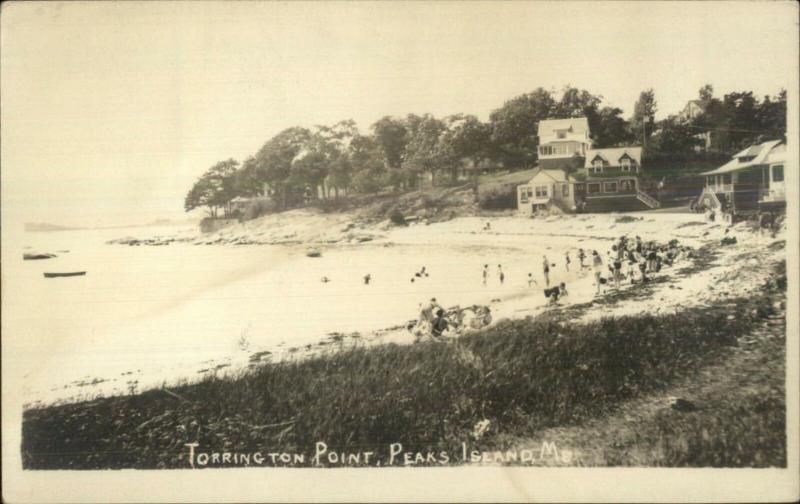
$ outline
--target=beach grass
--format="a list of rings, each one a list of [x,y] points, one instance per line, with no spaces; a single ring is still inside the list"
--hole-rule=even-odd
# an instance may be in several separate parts
[[[455,453],[464,441],[484,450],[500,449],[508,435],[527,436],[554,426],[574,425],[613,412],[623,401],[661,390],[691,371],[715,362],[773,312],[774,299],[784,295],[785,283],[773,282],[749,296],[711,306],[688,308],[676,314],[608,317],[595,322],[577,324],[555,319],[502,321],[490,328],[452,341],[350,348],[303,360],[269,364],[233,375],[204,377],[201,381],[133,395],[31,409],[24,412],[22,452],[25,469],[188,468],[186,443],[198,443],[198,449],[220,452],[265,452],[310,453],[318,441],[324,441],[331,450],[376,450],[372,463],[386,463],[387,445],[398,442],[410,450]],[[785,464],[785,432],[780,428],[786,411],[782,395],[758,398],[759,402],[716,409],[713,417],[688,418],[664,414],[661,433],[677,428],[681,439],[705,431],[700,452],[693,443],[672,443],[654,464],[702,466],[722,461],[729,466],[768,466]],[[755,431],[760,445],[737,449],[733,439]],[[476,433],[476,423],[488,420],[486,433]]]

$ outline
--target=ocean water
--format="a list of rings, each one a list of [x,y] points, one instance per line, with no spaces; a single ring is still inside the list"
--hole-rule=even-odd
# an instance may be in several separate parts
[[[18,233],[6,243],[2,275],[4,352],[14,357],[3,362],[24,377],[19,386],[25,401],[74,400],[104,394],[117,394],[197,377],[209,369],[233,370],[245,365],[252,354],[263,350],[275,352],[318,342],[332,332],[367,334],[371,331],[404,324],[417,317],[419,304],[434,296],[444,306],[490,303],[494,299],[531,297],[531,305],[545,303],[538,289],[529,288],[526,275],[530,271],[541,282],[542,253],[550,253],[557,265],[552,274],[553,280],[578,279],[563,270],[563,258],[555,250],[575,244],[573,238],[522,236],[494,237],[434,227],[398,231],[388,239],[324,250],[321,258],[306,258],[305,247],[172,244],[164,247],[109,245],[105,241],[127,235],[125,230],[38,232]],[[88,271],[85,277],[44,279],[43,271]],[[52,252],[59,256],[50,260],[22,261],[25,251]],[[482,285],[482,265],[489,264],[489,283]],[[502,264],[506,282],[500,285],[496,265]],[[419,278],[413,275],[425,265],[430,276]],[[362,278],[371,274],[369,286]],[[170,227],[163,234],[175,233]]]

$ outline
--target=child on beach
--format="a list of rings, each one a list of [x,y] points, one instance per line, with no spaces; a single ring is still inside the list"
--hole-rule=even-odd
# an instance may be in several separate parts
[[[441,336],[444,331],[448,329],[449,325],[447,320],[444,316],[444,310],[438,308],[436,315],[431,324],[431,334],[437,338]]]
[[[613,276],[615,288],[619,289],[621,284],[622,276],[621,270],[622,266],[622,261],[618,258],[613,258]]]
[[[549,262],[546,256],[543,256],[543,270],[546,287],[549,287],[549,269],[550,267]]]
[[[594,272],[596,288],[596,294],[600,294],[600,289],[602,272],[603,268],[603,263],[602,259],[595,249],[592,252],[592,265]]]
[[[488,278],[489,272],[488,268],[488,264],[485,264],[483,269],[482,276],[483,280],[483,284],[486,285]]]
[[[536,284],[538,287],[538,283],[535,280],[532,275],[532,273],[528,273],[528,286],[530,287],[533,285],[531,284]]]

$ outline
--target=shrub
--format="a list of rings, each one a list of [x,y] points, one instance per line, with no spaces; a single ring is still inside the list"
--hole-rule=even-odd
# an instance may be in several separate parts
[[[490,210],[496,210],[513,209],[517,208],[517,195],[515,186],[511,185],[507,186],[499,186],[491,187],[487,189],[479,191],[478,200],[478,204],[481,209]]]
[[[392,223],[399,226],[403,226],[407,224],[404,216],[399,210],[395,209],[389,213],[389,218]]]

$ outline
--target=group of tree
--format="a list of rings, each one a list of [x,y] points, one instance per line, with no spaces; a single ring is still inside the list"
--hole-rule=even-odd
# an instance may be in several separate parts
[[[240,164],[232,159],[217,163],[199,178],[186,197],[185,210],[206,206],[210,215],[216,217],[220,209],[228,215],[231,201],[238,196],[247,197],[267,193],[284,209],[309,199],[334,198],[353,190],[367,194],[387,188],[402,190],[417,187],[423,176],[432,183],[458,179],[460,175],[493,166],[515,169],[531,167],[537,161],[538,125],[541,120],[553,118],[587,117],[595,148],[644,144],[646,152],[688,153],[698,144],[698,133],[710,130],[724,132],[725,148],[733,148],[766,136],[786,134],[786,93],[782,91],[777,97],[766,96],[760,102],[751,92],[731,93],[720,99],[714,97],[711,85],[701,89],[699,101],[704,113],[690,122],[673,115],[656,122],[657,103],[653,89],[643,91],[634,105],[633,114],[626,120],[621,109],[603,103],[603,97],[567,85],[557,98],[554,92],[540,88],[507,101],[491,113],[486,123],[473,115],[460,114],[439,118],[429,114],[400,117],[386,116],[374,123],[367,134],[360,132],[353,120],[345,120],[330,126],[294,127],[282,131],[270,139],[253,155]]]
[[[750,91],[732,92],[720,98],[715,97],[712,85],[705,85],[699,90],[696,104],[701,112],[694,117],[672,115],[643,129],[640,122],[636,122],[636,128],[646,148],[646,153],[667,155],[684,154],[705,146],[707,140],[714,151],[724,154],[731,154],[751,145],[774,139],[785,139],[787,114],[786,91],[782,90],[775,96],[766,95],[761,100]],[[652,94],[642,93],[637,104],[637,111],[640,104],[643,110],[650,107],[654,113],[656,104]]]

